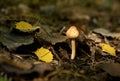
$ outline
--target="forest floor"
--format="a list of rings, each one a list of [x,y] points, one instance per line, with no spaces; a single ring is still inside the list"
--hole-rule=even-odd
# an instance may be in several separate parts
[[[107,0],[104,3],[104,0],[85,0],[87,1],[81,0],[82,1],[76,0],[63,0],[65,1],[60,0],[55,2],[53,0],[49,1],[39,0],[31,0],[31,3],[29,0],[23,1],[25,0],[16,0],[13,2],[6,0],[4,1],[0,1],[0,81],[119,81],[120,79],[120,21],[120,2],[116,0],[111,2]],[[76,55],[74,59],[70,59],[72,51],[71,40],[74,40],[66,36],[66,31],[72,26],[76,26],[79,32],[79,36],[75,40],[76,44]]]

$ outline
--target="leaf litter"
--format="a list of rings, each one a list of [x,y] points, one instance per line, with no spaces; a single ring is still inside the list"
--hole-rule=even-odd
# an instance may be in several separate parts
[[[38,4],[40,0],[35,0],[36,2],[33,1],[22,7],[21,10],[20,6],[14,5],[11,7],[8,5],[0,11],[1,19],[5,19],[0,22],[0,73],[4,73],[8,77],[12,78],[12,80],[17,81],[113,81],[116,79],[120,79],[119,66],[120,61],[120,57],[119,32],[112,32],[119,29],[119,16],[117,10],[119,7],[119,5],[114,6],[115,8],[111,5],[111,1],[106,0],[105,2],[103,0],[98,2],[96,0],[92,2],[92,1],[82,4],[82,8],[77,6],[73,6],[74,4],[78,4],[79,1],[73,2],[75,1],[66,1],[63,5],[61,1],[55,2],[58,4],[52,5],[52,9],[48,9],[49,5],[46,7],[42,4]],[[71,25],[75,25],[78,27],[79,31],[83,32],[76,40],[76,55],[75,60],[70,60],[71,48],[70,42],[71,40],[66,37],[65,32]],[[49,48],[50,56],[52,53],[53,58],[49,63],[45,63],[49,60],[42,61],[36,56],[34,51],[42,47],[46,49],[43,49],[48,51]],[[14,30],[15,24],[16,22],[20,23],[20,21],[25,21],[22,31],[23,32],[19,32],[16,30]],[[6,14],[11,16],[16,19],[12,20],[8,20],[5,16],[2,16]],[[39,20],[26,18],[27,17],[33,17],[36,13]],[[29,52],[25,53],[22,51],[15,52],[20,48],[24,50],[29,50]],[[61,31],[65,31],[63,33],[59,32],[61,27],[68,27]],[[19,8],[24,14],[15,13],[19,10],[16,8]],[[41,50],[39,54],[44,54],[45,51]],[[29,27],[28,29],[24,29],[25,25]],[[117,13],[113,13],[112,9],[117,12]],[[38,27],[31,28],[35,25]],[[101,47],[97,44],[102,44]],[[24,8],[26,11],[28,12],[24,12]],[[86,27],[82,27],[83,24]],[[106,55],[102,54],[105,52]],[[22,30],[18,28],[19,31]],[[106,6],[105,3],[108,3]],[[40,8],[40,11],[37,9]],[[4,76],[1,78],[4,79]],[[21,28],[21,24],[19,27]],[[39,29],[39,31],[35,30]],[[32,15],[28,14],[31,13]],[[116,15],[117,17],[113,16]],[[105,27],[105,29],[102,28]],[[66,5],[67,2],[67,7]]]

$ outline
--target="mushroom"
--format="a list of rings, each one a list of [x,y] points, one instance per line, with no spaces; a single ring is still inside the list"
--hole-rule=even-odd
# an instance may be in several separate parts
[[[66,35],[67,37],[71,39],[71,43],[72,49],[71,59],[74,59],[76,54],[76,50],[75,41],[75,37],[76,39],[79,35],[79,32],[76,27],[77,26],[72,26],[67,30]]]

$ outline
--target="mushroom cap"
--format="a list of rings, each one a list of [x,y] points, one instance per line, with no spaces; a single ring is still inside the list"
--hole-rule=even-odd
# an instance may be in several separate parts
[[[77,26],[72,26],[67,30],[66,35],[67,37],[73,39],[77,38],[79,36],[79,32],[76,27]]]

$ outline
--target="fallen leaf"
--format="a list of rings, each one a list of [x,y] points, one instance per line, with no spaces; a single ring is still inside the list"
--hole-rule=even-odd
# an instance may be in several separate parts
[[[49,50],[42,47],[38,49],[34,52],[38,57],[40,61],[41,60],[47,62],[52,62],[53,58],[53,56],[51,52],[50,50],[49,52]]]
[[[3,53],[0,57],[0,68],[2,65],[2,67],[7,69],[11,71],[14,70],[10,67],[18,68],[16,69],[23,70],[28,70],[32,68],[32,63],[31,63],[26,60],[25,61],[21,60],[18,58],[13,58],[11,59],[9,54]],[[16,71],[15,68],[14,71]],[[0,54],[1,54],[1,53],[0,52]],[[11,57],[12,57],[12,56],[11,55]],[[17,60],[17,61],[16,62],[16,60]],[[10,68],[11,68],[11,69],[10,70]]]
[[[109,31],[109,30],[102,28],[97,28],[93,30],[93,33],[102,35],[103,36],[115,38],[119,38],[120,37],[120,33],[112,32]]]
[[[115,48],[110,46],[109,44],[101,43],[99,43],[99,45],[102,49],[102,51],[107,53],[113,56],[116,56]]]
[[[64,42],[67,38],[66,36],[61,35],[61,34],[56,32],[55,34],[48,26],[45,26],[40,28],[40,33],[39,31],[36,35],[36,37],[39,42],[42,38],[45,42],[46,41],[54,45],[55,44],[60,42]]]
[[[100,34],[104,36],[106,36],[111,32],[106,29],[102,28],[97,28],[92,31],[95,33]]]
[[[98,34],[93,33],[89,33],[88,36],[88,38],[93,40],[98,43],[99,43],[103,40],[101,38],[96,35]]]
[[[34,42],[34,38],[31,36],[22,36],[14,34],[13,35],[9,34],[4,34],[0,35],[1,40],[0,41],[0,42],[10,50],[13,50],[20,46],[24,45],[28,45],[33,43]]]
[[[23,32],[31,32],[36,30],[40,28],[41,27],[35,26],[35,27],[30,24],[29,23],[24,21],[19,21],[21,22],[17,22],[16,25],[15,29],[17,29]]]
[[[1,42],[3,46],[5,46],[10,50],[14,50],[18,47],[24,45],[28,45],[33,43],[34,41],[34,37],[31,35],[25,35],[17,34],[13,32],[12,31],[9,27],[3,27],[5,26],[1,27],[0,28],[0,44]]]
[[[42,76],[45,74],[48,75],[46,74],[50,74],[48,73],[54,70],[54,69],[51,65],[50,63],[46,63],[34,64],[34,66],[31,62],[14,58],[11,59],[9,55],[1,53],[3,54],[1,54],[2,56],[0,58],[0,69],[1,71],[6,73],[13,74],[14,72],[15,76],[13,77],[18,77],[18,74],[20,76],[27,75],[25,76],[29,78],[27,79],[32,79],[28,77],[30,77],[31,74],[32,76],[31,77],[36,77],[37,75]]]
[[[120,77],[120,64],[116,63],[103,63],[105,64],[100,64],[100,68],[104,70],[106,72],[112,76]]]

